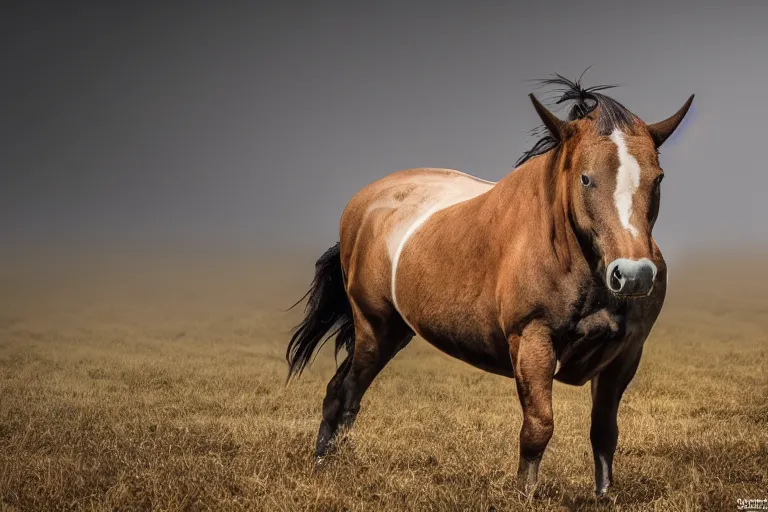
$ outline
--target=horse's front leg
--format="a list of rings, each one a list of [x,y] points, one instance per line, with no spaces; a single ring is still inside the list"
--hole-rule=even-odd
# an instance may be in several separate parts
[[[597,376],[591,380],[592,405],[590,437],[593,451],[595,470],[595,489],[597,496],[604,496],[613,484],[612,463],[618,440],[617,412],[620,400],[624,391],[636,372],[642,352],[642,344],[621,354],[615,359]]]
[[[518,487],[527,494],[533,491],[537,483],[539,464],[554,429],[552,405],[552,389],[553,377],[556,365],[556,358],[549,329],[542,324],[532,323],[525,328],[520,336],[512,336],[509,341],[510,351],[519,398],[523,414],[523,422],[520,434],[519,461],[517,480]]]

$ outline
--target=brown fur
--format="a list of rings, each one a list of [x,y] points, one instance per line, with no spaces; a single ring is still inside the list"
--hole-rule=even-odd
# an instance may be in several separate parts
[[[569,123],[559,121],[533,99],[540,116],[561,143],[554,149],[531,159],[492,187],[445,169],[419,169],[397,172],[369,185],[353,197],[341,217],[340,260],[355,329],[354,351],[329,385],[318,443],[318,456],[323,456],[338,426],[351,426],[366,388],[391,357],[406,344],[414,332],[443,351],[485,370],[515,378],[524,417],[520,435],[519,483],[529,491],[536,483],[539,462],[553,431],[551,395],[553,378],[579,386],[592,380],[593,408],[591,436],[595,458],[597,492],[602,495],[611,483],[611,462],[618,434],[615,418],[622,392],[634,374],[645,341],[661,309],[666,291],[666,264],[652,236],[659,169],[656,140],[664,140],[681,121],[690,102],[670,120],[649,127],[639,120],[625,131],[626,147],[642,169],[630,220],[640,234],[635,238],[620,224],[613,197],[619,161],[615,144],[598,129],[599,112]],[[606,266],[617,258],[650,259],[658,269],[652,292],[647,297],[627,299],[615,296],[605,285]],[[398,241],[398,232],[444,191],[443,181],[474,189],[471,196],[434,212],[405,241],[397,263],[393,298],[393,240]],[[582,173],[591,177],[593,186],[586,188],[580,183]]]

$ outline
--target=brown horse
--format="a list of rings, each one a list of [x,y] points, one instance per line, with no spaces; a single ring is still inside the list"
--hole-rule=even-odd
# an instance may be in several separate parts
[[[647,125],[623,106],[601,92],[606,86],[587,88],[558,76],[543,83],[566,87],[560,102],[574,102],[564,122],[529,95],[548,134],[520,159],[515,170],[496,183],[447,169],[414,169],[393,173],[365,187],[351,199],[340,220],[340,241],[318,260],[304,319],[292,337],[287,351],[289,376],[302,372],[329,331],[336,335],[336,352],[344,346],[347,355],[326,387],[315,457],[323,458],[340,430],[352,426],[365,391],[387,362],[417,334],[441,350],[483,370],[514,378],[523,414],[519,452],[518,485],[527,493],[537,484],[539,462],[553,432],[552,379],[575,385],[591,382],[592,400],[591,431],[597,495],[604,495],[612,483],[612,462],[618,439],[617,410],[622,395],[638,367],[644,343],[662,307],[666,290],[667,267],[651,233],[659,211],[661,172],[657,150],[683,120],[693,96],[670,119]]]

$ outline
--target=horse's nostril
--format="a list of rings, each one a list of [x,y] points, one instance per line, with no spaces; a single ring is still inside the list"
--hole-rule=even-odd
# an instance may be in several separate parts
[[[622,275],[617,264],[611,273],[610,284],[611,288],[615,291],[619,291],[622,287]]]
[[[656,273],[656,267],[651,261],[645,258],[638,260],[631,260],[623,258],[619,258],[611,263],[608,267],[606,276],[607,286],[614,293],[621,296],[646,296],[653,288],[653,283]]]

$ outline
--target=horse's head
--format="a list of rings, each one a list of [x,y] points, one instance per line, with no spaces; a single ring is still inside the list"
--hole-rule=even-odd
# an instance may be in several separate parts
[[[658,149],[680,124],[691,104],[693,96],[670,118],[654,124],[646,124],[616,101],[591,89],[583,90],[577,83],[569,82],[573,86],[570,99],[577,100],[566,121],[559,120],[531,95],[535,108],[554,140],[550,141],[557,149],[553,154],[552,167],[566,203],[565,207],[582,246],[592,257],[595,269],[615,295],[625,297],[648,295],[652,291],[657,272],[652,232],[659,210],[661,181],[664,175],[659,163]]]

